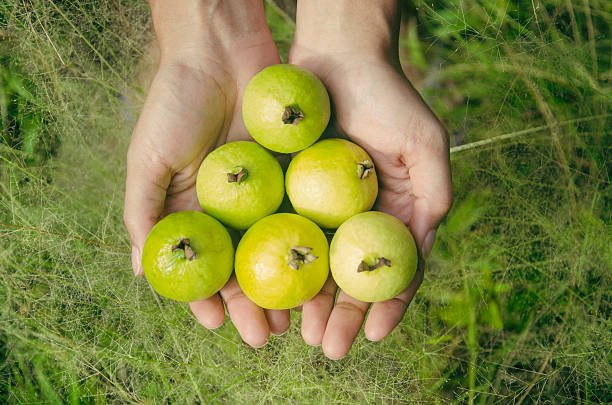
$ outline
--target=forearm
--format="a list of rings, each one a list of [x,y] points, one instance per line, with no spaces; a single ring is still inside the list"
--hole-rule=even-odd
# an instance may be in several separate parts
[[[182,0],[178,1],[162,0],[149,0],[155,32],[159,42],[162,60],[167,59],[190,61],[206,52],[212,55],[223,57],[241,49],[259,45],[272,40],[270,32],[266,22],[262,0],[234,0],[230,1],[216,0]]]
[[[356,52],[360,53],[393,58],[397,51],[397,33],[400,15],[398,0],[375,0],[367,1],[341,0],[299,0],[298,2],[293,52],[309,51],[331,55]]]

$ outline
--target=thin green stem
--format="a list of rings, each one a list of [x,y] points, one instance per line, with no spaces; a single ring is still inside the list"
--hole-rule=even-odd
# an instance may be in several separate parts
[[[482,147],[487,145],[494,144],[516,138],[525,135],[550,129],[551,126],[546,125],[530,128],[501,135],[470,143],[452,147],[450,149],[450,153],[454,154],[465,151]],[[551,124],[552,126],[556,127],[606,118],[610,117],[612,114],[600,114],[602,115],[597,115],[562,121]]]

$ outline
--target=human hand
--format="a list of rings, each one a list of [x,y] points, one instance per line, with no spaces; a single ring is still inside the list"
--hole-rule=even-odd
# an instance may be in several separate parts
[[[161,52],[160,64],[134,131],[127,155],[127,172],[124,220],[132,242],[132,262],[135,275],[142,275],[141,254],[148,232],[159,219],[172,212],[200,208],[195,191],[196,179],[199,167],[206,154],[222,143],[250,138],[243,124],[241,116],[241,95],[249,79],[262,68],[279,62],[278,54],[263,15],[262,2],[249,0],[219,4],[211,1],[189,0],[175,4],[163,1],[151,1],[152,16]],[[255,348],[266,344],[270,332],[280,334],[289,327],[289,311],[263,310],[246,298],[233,275],[221,292],[208,299],[190,303],[191,310],[202,325],[210,329],[218,328],[225,320],[224,304],[243,341]]]
[[[452,197],[450,175],[448,141],[443,127],[402,73],[392,48],[397,46],[393,36],[393,21],[398,18],[394,11],[394,1],[376,0],[379,5],[378,14],[370,6],[362,8],[354,3],[341,0],[331,4],[298,3],[297,31],[290,55],[290,62],[303,66],[317,74],[327,87],[334,105],[335,128],[363,147],[372,157],[376,165],[380,186],[377,208],[395,216],[408,225],[423,256],[427,256],[432,248],[437,226],[450,207]],[[302,306],[302,334],[306,342],[312,345],[321,344],[326,355],[333,359],[341,358],[348,352],[363,323],[369,308],[364,330],[368,340],[379,341],[389,334],[401,320],[423,279],[422,259],[419,268],[409,287],[392,300],[371,304],[361,302],[340,291],[334,305],[336,286],[331,277],[319,295]],[[327,27],[328,32],[321,32],[321,27]],[[338,24],[332,22],[342,15]],[[333,20],[320,21],[327,16]],[[365,28],[365,34],[358,30]]]

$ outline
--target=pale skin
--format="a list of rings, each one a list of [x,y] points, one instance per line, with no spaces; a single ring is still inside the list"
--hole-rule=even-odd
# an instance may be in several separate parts
[[[147,233],[159,218],[170,212],[199,208],[195,191],[195,180],[200,163],[209,151],[221,143],[250,138],[242,123],[240,105],[242,91],[250,78],[264,67],[280,61],[265,20],[260,0],[220,1],[193,0],[177,2],[150,1],[155,29],[161,48],[161,63],[134,131],[127,158],[128,168],[124,219],[132,241],[134,273],[141,276],[140,256]],[[335,109],[334,123],[337,130],[365,148],[375,161],[381,186],[376,208],[396,216],[409,226],[423,255],[427,256],[434,242],[435,230],[452,203],[448,142],[442,126],[401,72],[397,56],[398,3],[392,0],[377,0],[368,2],[312,0],[299,0],[295,35],[288,62],[305,67],[317,74],[329,90]],[[302,336],[307,344],[320,345],[329,358],[338,359],[346,355],[365,320],[365,336],[372,341],[380,341],[398,325],[423,279],[422,267],[411,285],[394,299],[372,305],[358,301],[341,292],[330,278],[319,295],[302,306]],[[247,299],[233,277],[220,293],[206,300],[191,303],[190,307],[198,321],[207,328],[214,329],[225,321],[225,308],[244,341],[255,348],[267,343],[270,334],[281,334],[289,328],[289,311],[263,310]]]

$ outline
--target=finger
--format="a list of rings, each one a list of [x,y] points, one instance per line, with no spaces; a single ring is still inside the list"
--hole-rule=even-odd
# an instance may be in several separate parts
[[[390,300],[374,303],[371,308],[364,328],[364,332],[367,339],[371,341],[379,341],[386,337],[399,323],[402,319],[408,306],[414,297],[423,280],[423,270],[419,268],[414,278],[408,287],[396,297]]]
[[[302,309],[302,318],[301,333],[304,340],[308,345],[314,346],[321,345],[325,331],[334,303],[337,287],[333,279],[330,275],[320,292],[311,300],[303,304]]]
[[[221,298],[217,293],[211,297],[205,300],[196,301],[189,303],[190,308],[199,323],[208,329],[215,329],[219,327],[224,323],[225,317],[225,310]]]
[[[422,253],[425,257],[430,253],[435,237],[435,231],[438,225],[450,208],[452,201],[452,189],[450,169],[448,141],[445,133],[441,127],[435,127],[418,135],[419,141],[411,142],[412,147],[406,147],[402,154],[409,170],[414,201],[413,209],[409,224],[411,230]]]
[[[340,293],[327,323],[322,342],[322,347],[324,352],[327,357],[333,360],[338,360],[345,356],[351,348],[353,342],[361,328],[369,304],[357,300],[349,296],[343,292]]]
[[[143,275],[141,261],[142,249],[148,233],[158,220],[163,210],[166,194],[171,178],[171,170],[164,163],[147,152],[146,148],[140,145],[135,131],[134,139],[128,151],[126,186],[124,210],[124,222],[130,236],[132,247],[132,263],[134,275]]]
[[[285,333],[288,329],[290,325],[290,315],[289,310],[268,310],[264,310],[265,316],[269,326],[270,332],[275,335],[279,336]]]
[[[225,303],[228,312],[231,319],[245,343],[255,348],[262,347],[267,343],[269,335],[269,327],[263,309],[258,306],[247,298],[240,288],[234,275],[220,292],[220,294]]]

